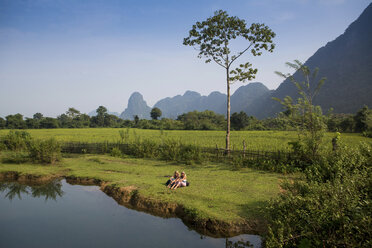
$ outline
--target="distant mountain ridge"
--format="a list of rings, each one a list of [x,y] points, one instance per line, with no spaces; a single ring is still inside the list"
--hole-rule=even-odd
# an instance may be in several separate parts
[[[159,108],[162,112],[162,117],[175,119],[179,115],[188,112],[196,110],[197,111],[211,110],[217,113],[221,113],[221,106],[226,97],[227,96],[219,92],[213,92],[208,96],[203,96],[199,93],[194,91],[186,91],[183,96],[179,95],[171,98],[169,97],[160,100],[153,106]]]
[[[168,97],[160,100],[153,106],[159,108],[162,112],[162,118],[168,118],[175,119],[181,114],[192,111],[201,111],[210,110],[220,114],[226,114],[226,95],[217,91],[212,92],[207,96],[203,96],[199,93],[194,91],[186,91],[183,95],[179,95],[172,97]],[[237,89],[231,97],[232,112],[239,112],[249,108],[251,103],[258,98],[270,92],[268,88],[261,83],[250,83]],[[152,108],[147,105],[140,93],[136,92],[131,95],[128,101],[128,106],[120,116],[122,119],[131,119],[132,121],[134,115],[138,115],[141,118],[146,119],[150,119],[150,112]]]

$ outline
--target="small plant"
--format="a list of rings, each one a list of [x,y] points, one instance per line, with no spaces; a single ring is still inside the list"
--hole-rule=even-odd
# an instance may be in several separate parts
[[[124,144],[126,141],[128,144],[129,140],[129,135],[130,129],[128,128],[127,127],[126,131],[123,130],[119,130],[119,134],[121,139],[121,143]]]
[[[122,156],[122,152],[121,151],[118,147],[115,147],[111,149],[110,155],[113,157],[120,157]]]

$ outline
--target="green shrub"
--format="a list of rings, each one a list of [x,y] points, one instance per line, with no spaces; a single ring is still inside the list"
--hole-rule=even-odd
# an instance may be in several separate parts
[[[29,133],[24,131],[9,131],[9,133],[0,139],[1,147],[8,150],[15,151],[27,150],[28,147],[32,139]]]
[[[151,140],[147,139],[143,140],[137,139],[131,144],[131,154],[129,155],[134,155],[135,157],[144,158],[144,157],[149,158],[157,158],[159,153],[159,144]]]
[[[185,144],[180,143],[180,155],[178,159],[181,162],[183,162],[187,164],[193,164],[194,162],[198,163],[202,163],[203,162],[203,158],[201,148],[198,146],[197,145]]]
[[[114,149],[113,147],[110,153],[111,156],[116,157],[120,157],[122,156],[122,152],[121,151],[118,147],[114,147]]]
[[[30,143],[29,150],[29,155],[31,160],[37,163],[53,164],[54,163],[61,160],[61,146],[59,142],[58,142],[53,138],[46,140],[35,140]]]
[[[163,142],[162,147],[161,145],[160,155],[163,160],[170,161],[177,161],[179,157],[181,151],[180,142],[172,139],[165,139]]]
[[[364,137],[372,138],[372,130],[367,130],[369,131],[365,131],[362,133]]]
[[[9,163],[20,164],[25,163],[29,161],[29,155],[27,152],[19,151],[14,151],[10,152],[7,152],[3,154],[2,159],[2,163]]]
[[[303,179],[292,182],[286,182],[282,184],[283,194],[271,202],[268,208],[269,231],[265,238],[266,247],[372,247],[372,218],[371,214],[372,210],[372,160],[371,145],[363,144],[359,150],[354,150],[342,147],[337,151],[325,156],[315,164],[307,168]]]

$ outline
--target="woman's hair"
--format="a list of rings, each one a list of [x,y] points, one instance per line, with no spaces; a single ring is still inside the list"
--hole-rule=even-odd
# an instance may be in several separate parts
[[[187,177],[185,172],[184,171],[180,173],[182,174],[180,175],[184,174],[184,177],[182,178],[186,179],[186,177]]]
[[[179,171],[175,171],[174,174],[175,175],[179,177],[180,175]]]

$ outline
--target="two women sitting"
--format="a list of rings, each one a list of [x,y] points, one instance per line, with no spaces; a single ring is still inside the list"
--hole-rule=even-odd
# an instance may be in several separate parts
[[[175,171],[173,177],[170,178],[166,184],[168,188],[173,189],[177,189],[179,187],[184,187],[188,186],[187,177],[184,171],[183,173],[182,171],[181,176],[178,171]]]

